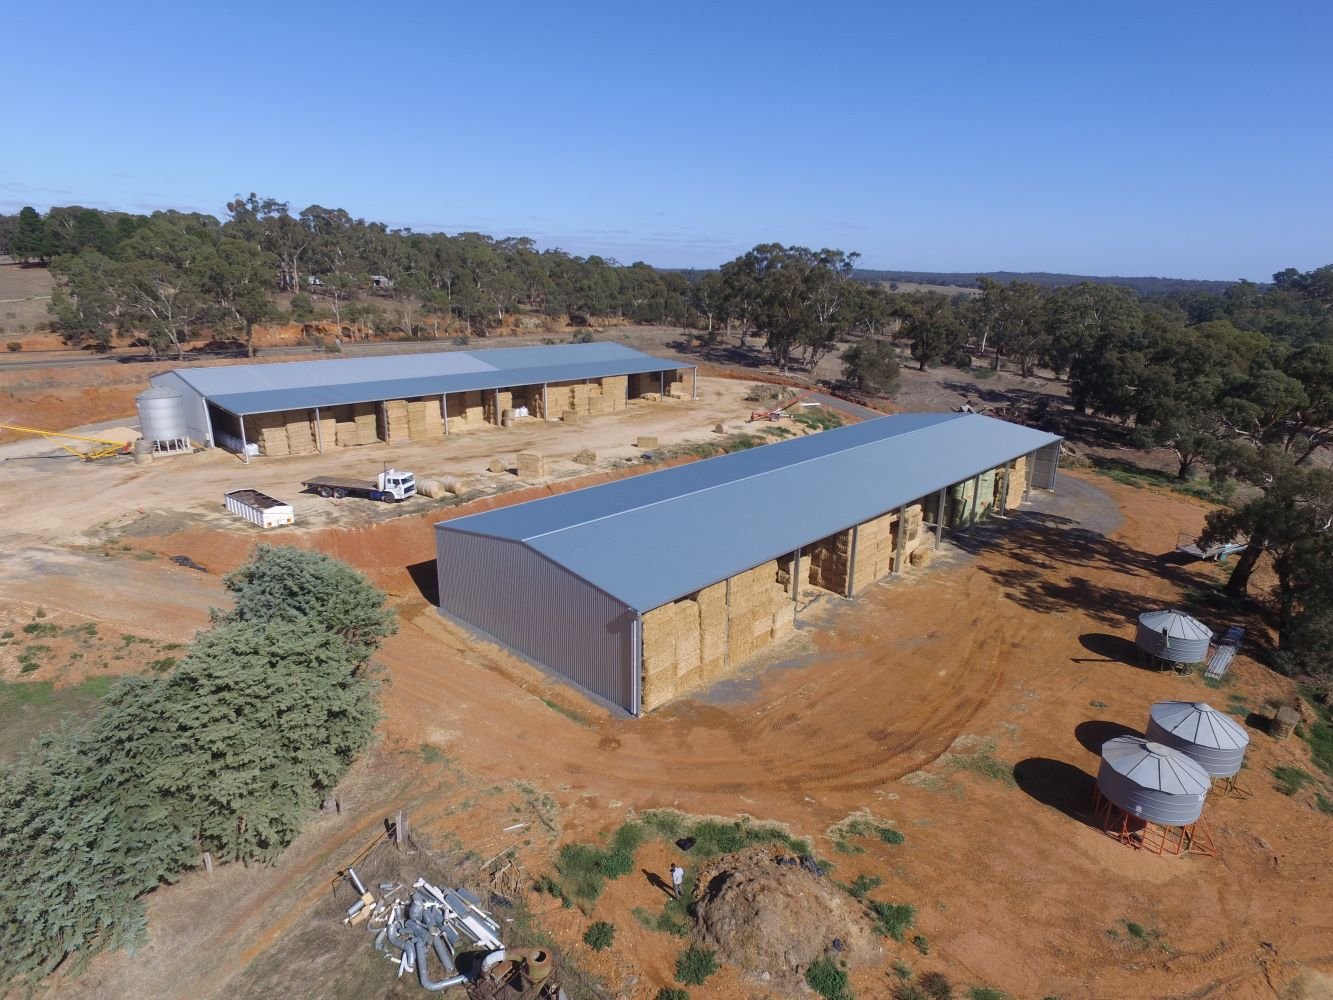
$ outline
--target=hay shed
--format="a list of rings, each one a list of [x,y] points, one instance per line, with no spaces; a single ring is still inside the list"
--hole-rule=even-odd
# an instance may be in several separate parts
[[[1194,760],[1213,778],[1230,778],[1240,770],[1249,741],[1247,730],[1231,717],[1202,702],[1163,701],[1152,706],[1146,734],[1148,739],[1180,751]]]

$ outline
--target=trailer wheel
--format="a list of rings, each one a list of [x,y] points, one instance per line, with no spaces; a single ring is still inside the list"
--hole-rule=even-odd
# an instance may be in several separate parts
[[[347,493],[345,489],[339,488],[335,488],[333,491],[333,497],[336,499],[343,499],[347,497]]]
[[[318,487],[318,495],[324,498],[329,498],[333,496],[333,491],[327,486]]]
[[[386,503],[392,503],[396,502],[396,499],[392,493],[386,492],[380,495],[381,500]]]

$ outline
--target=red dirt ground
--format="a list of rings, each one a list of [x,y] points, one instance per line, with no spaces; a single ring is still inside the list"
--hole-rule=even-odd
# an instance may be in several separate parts
[[[628,810],[671,806],[695,814],[749,815],[785,823],[837,864],[840,880],[871,872],[886,880],[874,898],[914,903],[930,955],[887,941],[887,957],[1024,997],[1268,997],[1308,969],[1333,970],[1333,925],[1325,903],[1333,883],[1327,821],[1306,800],[1278,795],[1267,773],[1280,762],[1310,766],[1303,742],[1277,743],[1256,731],[1245,774],[1253,799],[1212,801],[1207,813],[1220,859],[1146,857],[1109,840],[1085,819],[1097,742],[1119,726],[1141,731],[1153,700],[1244,697],[1251,707],[1288,694],[1285,683],[1243,656],[1228,691],[1207,690],[1197,678],[1153,673],[1118,658],[1134,611],[1175,600],[1177,586],[1209,577],[1211,569],[1163,569],[1154,559],[1202,521],[1202,506],[1093,478],[1125,516],[1108,541],[1068,536],[1058,519],[1008,525],[1006,543],[970,556],[954,549],[927,572],[878,586],[857,602],[825,601],[802,616],[815,625],[748,678],[636,720],[613,717],[546,675],[442,621],[408,583],[400,567],[432,557],[428,525],[406,518],[357,533],[329,532],[311,541],[370,573],[397,593],[405,627],[382,651],[393,684],[385,691],[385,749],[408,752],[427,742],[448,754],[466,775],[522,779],[555,797],[561,841],[591,839],[623,822]],[[627,997],[649,997],[666,981],[681,941],[637,925],[628,910],[661,907],[658,891],[638,876],[616,881],[589,917],[559,908],[546,915],[556,938]],[[839,856],[821,832],[865,808],[908,833],[902,847],[866,843],[865,855]],[[293,918],[284,905],[245,914],[269,929],[241,953],[225,942],[235,923],[207,936],[220,970],[236,971]],[[577,943],[591,918],[617,923],[617,948],[599,956]],[[732,971],[691,992],[694,997],[763,996]],[[964,765],[978,753],[1017,770],[1017,784],[985,777]],[[886,996],[886,970],[855,973],[858,996]],[[168,546],[222,562],[228,554],[182,535]],[[657,845],[641,851],[640,865],[664,870],[669,854]],[[546,846],[522,851],[530,871],[549,865]],[[1127,920],[1161,935],[1146,945],[1124,933]],[[317,874],[297,869],[278,882],[289,889]],[[189,888],[158,893],[165,912]],[[387,788],[376,804],[393,809],[394,792]],[[482,803],[468,825],[488,815]]]

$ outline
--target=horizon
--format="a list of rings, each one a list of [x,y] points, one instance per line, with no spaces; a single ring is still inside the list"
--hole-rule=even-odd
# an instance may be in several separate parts
[[[676,269],[710,269],[767,241],[860,252],[862,269],[946,273],[999,271],[1261,282],[1287,267],[1310,270],[1329,263],[1333,205],[1319,197],[1333,137],[1308,114],[1333,98],[1333,70],[1318,50],[1333,28],[1333,8],[1282,3],[1261,19],[1239,2],[1217,4],[1202,14],[1137,4],[1102,13],[1040,3],[1015,11],[846,8],[816,24],[796,5],[684,5],[673,12],[596,5],[567,10],[524,4],[499,11],[412,6],[367,19],[362,8],[336,3],[273,8],[243,2],[224,11],[169,7],[138,16],[88,3],[11,10],[14,38],[61,38],[60,74],[34,44],[12,53],[11,77],[44,81],[12,106],[9,133],[43,140],[10,146],[0,187],[0,211],[68,205],[142,213],[170,209],[225,216],[225,201],[252,191],[301,208],[320,203],[396,229],[531,237],[539,247]],[[106,50],[127,44],[154,54],[104,71]],[[235,27],[261,23],[270,45],[252,45]],[[271,47],[299,40],[294,59],[274,59]]]

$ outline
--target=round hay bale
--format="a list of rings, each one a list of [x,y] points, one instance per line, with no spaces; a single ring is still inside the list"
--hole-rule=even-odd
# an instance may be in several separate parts
[[[813,961],[833,953],[832,944],[837,939],[842,946],[838,956],[853,965],[879,958],[880,948],[863,909],[833,882],[801,865],[800,860],[772,847],[758,847],[714,860],[701,870],[696,883],[695,910],[700,938],[717,951],[720,961],[736,965],[755,975],[768,973],[774,978],[799,979]]]
[[[500,474],[507,473],[509,468],[508,464],[499,458],[495,458],[487,468],[492,473]]]
[[[417,484],[417,492],[431,499],[439,499],[445,496],[446,491],[444,483],[438,480],[432,479],[421,480]]]

